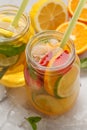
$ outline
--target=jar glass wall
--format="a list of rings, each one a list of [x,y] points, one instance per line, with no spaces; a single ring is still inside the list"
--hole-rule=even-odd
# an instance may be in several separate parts
[[[63,34],[60,33],[56,31],[46,31],[35,35],[30,41],[26,48],[26,58],[27,64],[24,71],[25,78],[28,95],[30,102],[37,110],[45,114],[50,115],[59,115],[64,113],[71,109],[75,102],[78,96],[80,85],[80,79],[79,81],[80,75],[80,64],[78,56],[76,55],[74,45],[71,40],[69,40],[64,48],[60,48],[60,45]]]

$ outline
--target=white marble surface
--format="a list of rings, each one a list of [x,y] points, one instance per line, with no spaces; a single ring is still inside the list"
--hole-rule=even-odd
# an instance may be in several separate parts
[[[28,104],[28,99],[26,93],[25,87],[18,88],[12,89],[6,89],[5,87],[1,86],[0,87],[0,130],[32,130],[32,129],[29,123],[28,124],[25,118],[31,116],[39,115],[30,108]],[[71,110],[67,113],[57,118],[51,118],[43,116],[42,115],[42,119],[38,124],[38,130],[54,130],[52,129],[59,130],[86,130],[87,128],[87,70],[85,71],[81,70],[81,87],[79,96],[76,104],[73,108],[72,110]],[[14,3],[15,5],[19,5],[22,0],[0,0],[0,5],[4,3]],[[32,5],[36,0],[30,0],[30,2],[27,8],[27,12],[29,10]]]
[[[82,71],[81,69],[81,84],[80,93],[77,102],[74,107],[70,111],[65,114],[61,116],[56,118],[52,118],[43,116],[36,112],[32,110],[32,109],[28,104],[28,100],[26,92],[25,87],[18,88],[12,89],[7,89],[1,86],[0,87],[0,130],[32,130],[31,126],[27,122],[25,118],[31,116],[35,116],[37,115],[42,117],[42,119],[39,123],[38,126],[38,130],[53,130],[55,127],[55,130],[83,130],[81,129],[86,130],[87,128],[87,71]],[[7,94],[6,92],[7,90]]]

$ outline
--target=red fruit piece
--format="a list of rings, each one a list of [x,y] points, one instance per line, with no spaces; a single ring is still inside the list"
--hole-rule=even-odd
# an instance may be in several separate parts
[[[52,57],[52,52],[50,52],[44,56],[40,61],[39,64],[43,66],[47,66],[49,62]]]
[[[26,83],[28,86],[33,88],[34,89],[38,89],[42,88],[43,85],[42,84],[41,78],[40,80],[38,76],[37,79],[34,79],[30,76],[28,68],[25,68],[24,73]]]
[[[53,66],[59,66],[64,64],[68,61],[69,57],[69,53],[66,49],[61,55],[56,58],[53,64]]]

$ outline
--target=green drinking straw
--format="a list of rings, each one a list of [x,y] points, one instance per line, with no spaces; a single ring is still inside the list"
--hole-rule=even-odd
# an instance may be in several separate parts
[[[84,6],[87,1],[87,0],[80,0],[74,14],[72,18],[66,31],[61,41],[61,43],[60,47],[62,47],[63,48],[65,44],[66,44],[73,29],[75,25],[77,20],[78,20],[78,16],[79,17],[82,10]]]
[[[30,0],[23,0],[23,1],[15,17],[13,20],[14,21],[10,24],[15,27],[19,24],[18,23],[20,18],[26,7],[29,1]]]

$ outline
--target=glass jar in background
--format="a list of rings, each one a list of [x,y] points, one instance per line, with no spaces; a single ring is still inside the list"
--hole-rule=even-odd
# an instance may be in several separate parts
[[[12,27],[11,24],[12,21],[17,13],[17,12],[19,8],[13,5],[3,5],[1,6],[0,7],[0,84],[1,84],[8,87],[19,87],[25,85],[25,82],[23,73],[25,61],[25,49],[26,45],[31,37],[34,33],[34,31],[31,25],[31,22],[29,16],[25,13],[24,12],[20,19],[17,27]],[[10,36],[11,34],[12,32],[12,36]],[[10,31],[10,32],[7,31],[11,30]]]
[[[30,41],[26,48],[26,60],[27,64],[26,64],[24,72],[26,84],[26,88],[28,93],[29,100],[32,105],[36,109],[40,112],[49,115],[59,115],[64,113],[71,109],[75,103],[79,93],[80,85],[80,79],[79,81],[80,75],[80,62],[78,56],[76,55],[74,45],[71,40],[69,40],[64,48],[60,48],[60,44],[63,34],[60,33],[56,31],[46,31],[35,35]]]

